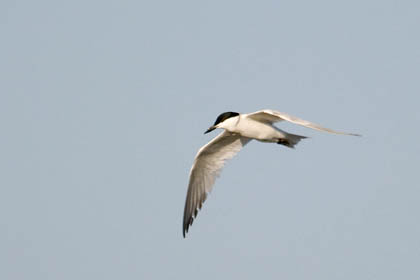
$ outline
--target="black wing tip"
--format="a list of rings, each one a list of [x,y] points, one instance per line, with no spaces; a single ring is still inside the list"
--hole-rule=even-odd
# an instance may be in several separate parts
[[[189,225],[189,224],[184,221],[183,226],[183,232],[182,230],[183,234],[183,238],[185,238],[187,233],[188,233]]]
[[[183,232],[183,238],[185,239],[188,232],[188,227],[184,227]]]
[[[201,210],[202,207],[204,202],[207,198],[208,194],[204,192],[204,196],[200,201],[197,208],[196,208],[188,218],[186,210],[187,208],[184,209],[183,229],[183,237],[185,238],[190,226],[192,226],[193,223],[195,218],[197,217],[199,210]]]
[[[188,233],[189,228],[192,224],[194,220],[194,217],[190,217],[188,220],[188,221],[187,223],[185,219],[183,225],[183,238],[186,238],[186,234]]]
[[[192,222],[191,220],[191,222],[184,224],[183,229],[183,238],[186,238],[186,236],[188,232],[190,225],[191,227]]]

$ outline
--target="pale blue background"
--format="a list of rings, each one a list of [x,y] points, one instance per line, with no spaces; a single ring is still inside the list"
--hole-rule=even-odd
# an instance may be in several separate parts
[[[4,1],[0,2],[0,279],[339,279],[420,279],[420,188],[419,183],[420,5],[418,1],[82,1]],[[364,134],[362,138],[331,135],[287,124],[278,124],[282,128],[311,137],[292,150],[281,146],[253,142],[228,164],[186,238],[182,238],[182,215],[190,167],[197,150],[219,132],[202,135],[220,113],[226,111],[252,112],[264,108],[276,109],[337,129]]]

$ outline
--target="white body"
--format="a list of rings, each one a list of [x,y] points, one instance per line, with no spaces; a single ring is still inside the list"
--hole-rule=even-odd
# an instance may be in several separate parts
[[[248,116],[248,114],[241,114],[241,115],[227,119],[217,127],[222,128],[232,133],[238,134],[244,137],[255,139],[264,142],[278,142],[279,139],[286,139],[289,134],[268,123],[258,121]]]

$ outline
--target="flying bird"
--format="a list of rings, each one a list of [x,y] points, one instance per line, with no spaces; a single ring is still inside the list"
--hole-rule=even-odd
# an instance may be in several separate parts
[[[214,124],[205,133],[209,133],[217,128],[221,128],[225,130],[208,143],[200,148],[194,160],[190,173],[189,182],[183,217],[183,237],[187,233],[203,203],[212,189],[216,178],[220,173],[226,161],[234,156],[249,142],[254,139],[262,142],[275,143],[291,148],[307,137],[288,133],[274,126],[273,123],[282,121],[286,121],[317,130],[337,134],[360,136],[359,134],[349,133],[336,131],[281,112],[266,109],[247,114],[242,114],[235,112],[226,112],[219,115]]]

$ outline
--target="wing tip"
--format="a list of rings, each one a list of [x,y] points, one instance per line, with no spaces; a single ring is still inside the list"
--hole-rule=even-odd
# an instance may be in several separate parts
[[[188,224],[185,224],[184,222],[183,226],[182,235],[183,233],[183,238],[185,238],[187,233],[188,233]]]
[[[189,220],[189,222],[185,222],[184,220],[183,227],[183,238],[186,238],[186,234],[188,233],[189,228],[192,224],[194,219],[192,216]]]
[[[351,133],[345,132],[341,132],[337,134],[349,135],[348,136],[362,137],[362,135],[357,133]]]
[[[183,238],[185,238],[187,233],[188,233],[189,225],[190,224],[186,222],[184,218],[183,225],[183,231],[182,229]]]

